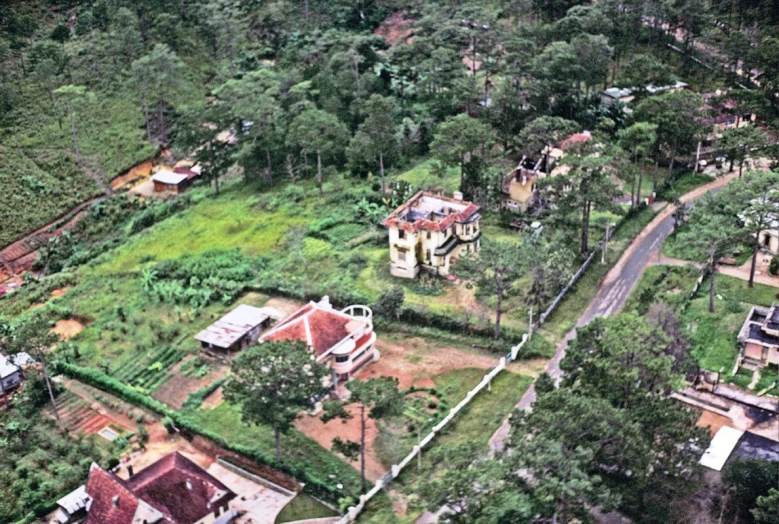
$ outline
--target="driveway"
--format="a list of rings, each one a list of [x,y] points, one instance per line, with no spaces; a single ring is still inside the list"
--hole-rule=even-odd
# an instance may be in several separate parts
[[[659,255],[662,242],[673,230],[673,213],[676,206],[668,205],[650,222],[625,251],[613,268],[606,275],[595,296],[574,327],[557,346],[554,356],[547,364],[545,371],[558,381],[562,374],[559,365],[569,341],[575,337],[577,328],[587,324],[596,317],[608,317],[619,313],[652,257]],[[711,191],[715,193],[731,180],[737,177],[737,173],[730,173],[691,191],[680,198],[683,203],[690,203]],[[510,430],[507,419],[489,441],[492,451],[502,451]],[[536,397],[535,389],[533,383],[517,405],[518,409],[529,409]]]
[[[236,522],[240,524],[274,524],[276,518],[283,508],[293,499],[295,495],[289,496],[270,489],[232,472],[215,461],[208,468],[208,473],[218,479],[238,496],[231,503],[231,507],[242,513]]]

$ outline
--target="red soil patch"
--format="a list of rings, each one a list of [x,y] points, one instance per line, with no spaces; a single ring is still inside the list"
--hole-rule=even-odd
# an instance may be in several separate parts
[[[63,288],[54,289],[51,293],[52,298],[53,297],[58,297],[63,295],[71,288],[67,287],[63,287]]]
[[[730,418],[705,410],[703,410],[696,424],[698,427],[707,428],[712,436],[716,434],[719,429],[724,426],[732,426],[733,422]]]
[[[110,182],[110,187],[114,190],[125,186],[132,183],[137,180],[147,178],[151,176],[153,164],[152,160],[148,160],[135,165],[126,172],[114,178]]]
[[[463,350],[457,348],[436,346],[419,338],[404,339],[404,346],[396,343],[381,339],[376,343],[381,355],[380,360],[364,367],[356,376],[362,380],[383,376],[390,376],[398,378],[400,388],[407,388],[413,385],[421,387],[435,387],[433,377],[459,368],[468,367],[487,369],[493,368],[498,360],[497,356],[477,353]]]
[[[79,321],[75,319],[63,319],[57,321],[51,331],[53,333],[57,334],[63,340],[68,340],[75,336],[83,330],[85,326]]]
[[[374,34],[383,38],[392,48],[401,43],[411,43],[413,40],[412,32],[414,31],[410,27],[412,21],[406,18],[402,11],[397,11],[388,18],[384,20],[374,32]]]
[[[209,365],[211,369],[208,374],[201,378],[194,376],[188,376],[181,373],[179,371],[184,363],[197,357],[193,356],[185,359],[172,368],[172,377],[164,383],[152,396],[156,399],[176,409],[180,409],[190,393],[194,392],[201,388],[205,387],[228,374],[230,367],[220,364],[210,360]]]
[[[338,436],[343,440],[348,440],[356,442],[360,441],[360,431],[359,408],[357,404],[353,404],[346,407],[348,412],[352,414],[353,418],[346,421],[335,419],[327,423],[323,423],[318,416],[312,416],[305,414],[294,423],[295,427],[327,449],[331,449],[333,439]],[[366,419],[366,476],[374,481],[381,477],[388,468],[380,464],[374,452],[374,443],[379,431],[372,419]],[[359,470],[360,464],[358,459],[350,464]]]

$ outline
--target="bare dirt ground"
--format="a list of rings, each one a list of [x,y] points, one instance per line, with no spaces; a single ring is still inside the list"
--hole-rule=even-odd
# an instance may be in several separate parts
[[[434,385],[432,377],[457,369],[468,367],[484,369],[490,369],[496,365],[499,355],[450,347],[446,347],[417,337],[403,339],[403,344],[393,340],[381,339],[376,343],[381,355],[380,360],[369,365],[358,372],[357,378],[364,380],[381,376],[390,376],[398,378],[400,387],[407,388],[411,386],[430,387]],[[530,374],[544,365],[544,359],[510,363],[507,369],[514,372]]]
[[[200,378],[186,375],[180,372],[183,365],[187,362],[197,358],[197,355],[192,355],[187,357],[179,363],[174,366],[171,371],[172,377],[164,383],[152,396],[156,399],[167,404],[176,409],[180,409],[190,393],[192,393],[226,376],[229,372],[229,366],[214,360],[209,361],[210,371],[204,376]]]
[[[434,377],[460,368],[478,368],[487,370],[495,366],[500,356],[476,350],[472,351],[456,348],[414,337],[405,339],[401,342],[395,340],[381,339],[376,343],[382,358],[360,370],[355,379],[366,380],[382,376],[398,377],[400,388],[405,389],[413,385],[419,387],[435,387]],[[325,424],[318,418],[306,414],[295,423],[295,427],[327,449],[331,448],[333,439],[337,436],[342,439],[360,442],[360,427],[359,414],[357,405],[350,405],[347,410],[355,416],[347,421],[333,420]],[[381,464],[374,449],[378,430],[374,422],[369,419],[366,423],[366,475],[373,480],[378,479],[387,469],[389,465]],[[536,375],[542,370],[546,361],[542,359],[514,362],[506,368],[513,372]],[[351,463],[355,468],[359,469],[359,461]]]
[[[125,173],[114,178],[110,182],[110,186],[112,190],[119,189],[140,179],[145,179],[150,177],[152,172],[153,161],[150,159],[134,166]]]
[[[63,319],[57,321],[51,331],[53,333],[57,334],[63,340],[68,340],[72,338],[82,331],[85,327],[81,322],[75,319]]]
[[[71,288],[67,287],[63,287],[63,288],[54,289],[51,293],[52,298],[53,297],[58,297],[63,295]]]
[[[712,437],[722,426],[729,426],[732,424],[731,419],[725,416],[708,411],[703,410],[699,419],[696,424],[698,426],[704,428],[708,428]]]
[[[347,411],[352,414],[353,418],[347,421],[335,419],[325,424],[320,420],[319,416],[304,415],[295,422],[295,427],[309,437],[316,441],[326,449],[331,449],[333,439],[338,436],[343,440],[348,440],[356,442],[360,441],[360,431],[359,409],[357,404],[347,406]],[[374,443],[379,431],[372,419],[366,419],[366,477],[374,481],[378,479],[386,471],[387,467],[381,465],[374,451]],[[360,465],[358,460],[350,464],[359,470]]]
[[[411,43],[413,40],[411,24],[412,20],[405,18],[403,11],[397,11],[381,23],[378,28],[374,31],[374,35],[381,36],[392,48],[401,43]]]

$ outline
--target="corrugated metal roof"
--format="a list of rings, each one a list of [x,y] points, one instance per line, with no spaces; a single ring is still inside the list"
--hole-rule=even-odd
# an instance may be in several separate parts
[[[709,447],[704,453],[700,460],[700,464],[716,471],[720,471],[738,443],[744,432],[727,426],[722,426],[712,439]]]
[[[150,178],[154,181],[159,182],[165,184],[177,185],[188,178],[186,175],[175,173],[168,170],[164,169],[159,171]]]
[[[245,304],[241,304],[207,328],[195,335],[197,340],[225,349],[230,347],[251,330],[261,324],[269,318],[275,318],[273,311],[267,308],[259,308]]]

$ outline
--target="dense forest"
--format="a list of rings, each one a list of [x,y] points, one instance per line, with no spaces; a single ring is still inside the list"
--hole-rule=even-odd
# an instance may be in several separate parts
[[[726,129],[711,150],[733,171],[750,171],[752,153],[759,150],[769,170],[779,167],[779,149],[771,143],[779,122],[779,7],[777,1],[653,0],[274,0],[8,0],[0,2],[0,248],[48,224],[60,225],[85,204],[77,227],[44,243],[23,288],[0,301],[0,341],[25,349],[24,324],[88,317],[81,336],[39,355],[43,364],[83,369],[81,379],[154,410],[152,395],[196,349],[180,341],[249,290],[306,300],[327,294],[340,304],[371,303],[388,332],[407,323],[414,337],[431,335],[502,354],[532,327],[532,315],[545,308],[615,223],[621,223],[613,240],[622,250],[653,216],[652,199],[669,200],[710,180],[694,171],[715,114],[754,115],[759,126]],[[620,316],[595,321],[580,331],[561,367],[566,372],[560,385],[541,374],[533,412],[512,415],[508,454],[486,453],[486,436],[443,444],[397,485],[408,515],[397,515],[388,500],[379,500],[360,518],[367,522],[395,522],[447,505],[442,521],[458,523],[591,522],[596,513],[618,512],[638,522],[776,522],[778,468],[760,463],[738,462],[715,487],[706,482],[695,455],[708,445],[709,435],[696,425],[696,414],[668,397],[693,371],[707,366],[691,356],[692,341],[676,315],[648,302]],[[442,278],[399,285],[386,274],[386,236],[378,225],[388,212],[418,189],[457,191],[484,208],[486,267],[465,259],[460,276],[479,290],[468,307]],[[42,514],[50,501],[83,483],[90,459],[107,462],[110,454],[89,440],[72,440],[39,409],[43,397],[0,419],[0,521]],[[326,451],[301,433],[247,425],[233,406],[207,412],[183,405],[181,418],[166,413],[166,421],[221,435],[300,479],[345,511],[364,487],[346,462],[348,446]],[[714,273],[721,258],[756,255],[752,229],[732,226],[756,198],[749,173],[737,187],[696,210],[677,240]],[[517,216],[500,207],[505,177],[525,155],[535,159],[576,133],[591,138],[569,149],[564,173],[539,181],[539,194],[518,221],[543,223],[537,234],[516,231]],[[149,159],[168,163],[187,158],[203,167],[198,188],[172,201],[130,197],[111,181]],[[546,357],[577,320],[565,317],[537,335],[524,358]],[[603,89],[632,88],[630,103],[603,104]],[[489,280],[499,264],[515,266],[504,289]],[[765,195],[775,188],[776,177],[767,171],[760,178]],[[409,428],[402,445],[409,445],[424,423]],[[67,295],[47,303],[57,289],[71,289]],[[710,309],[714,312],[715,282],[711,277]],[[384,452],[393,460],[385,435]]]

